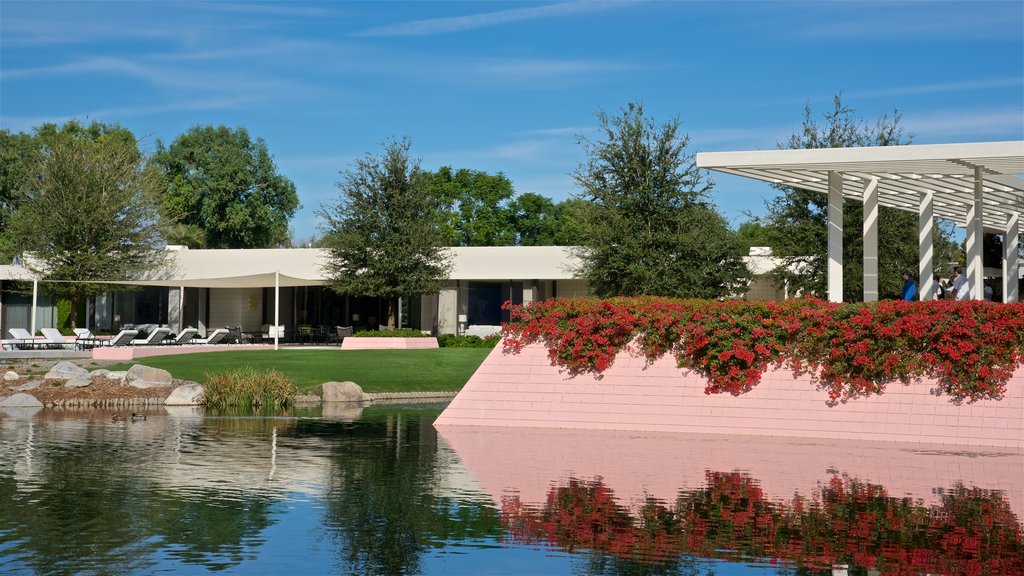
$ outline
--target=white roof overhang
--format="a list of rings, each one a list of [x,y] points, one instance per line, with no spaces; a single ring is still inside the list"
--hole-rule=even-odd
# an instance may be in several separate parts
[[[1004,231],[1011,214],[1024,215],[1024,180],[1016,175],[1024,173],[1024,141],[874,147],[697,153],[696,164],[700,168],[742,176],[775,184],[828,193],[828,172],[837,172],[843,176],[843,197],[863,201],[864,186],[873,179],[878,181],[878,200],[880,205],[917,213],[922,192],[934,192],[934,215],[965,227],[968,211],[974,202],[975,168],[980,166],[983,180],[982,211],[985,226],[996,231]]]

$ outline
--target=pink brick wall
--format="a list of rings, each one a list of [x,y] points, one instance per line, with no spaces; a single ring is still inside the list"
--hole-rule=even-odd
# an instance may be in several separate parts
[[[891,385],[882,396],[857,399],[829,408],[826,392],[817,390],[806,378],[794,378],[789,370],[770,370],[754,390],[741,396],[704,394],[705,379],[680,371],[669,357],[645,367],[645,360],[622,353],[600,379],[587,375],[571,378],[550,365],[544,346],[530,346],[517,355],[503,353],[500,344],[488,357],[436,422],[439,428],[462,425],[646,431],[868,440],[878,442],[907,442],[1024,448],[1024,368],[1018,369],[1008,385],[1006,397],[1000,401],[984,401],[956,406],[947,397],[930,394],[931,384]]]

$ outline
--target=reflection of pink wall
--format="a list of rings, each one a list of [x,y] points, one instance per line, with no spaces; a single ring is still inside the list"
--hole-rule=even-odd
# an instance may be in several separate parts
[[[1024,449],[1024,368],[1019,368],[1009,382],[1006,397],[1000,401],[983,401],[958,406],[950,403],[948,397],[931,395],[932,384],[890,385],[882,396],[856,399],[833,407],[826,406],[827,394],[816,389],[807,378],[794,378],[789,370],[769,370],[755,390],[737,397],[728,394],[704,395],[705,379],[680,371],[669,357],[645,367],[645,360],[622,353],[600,379],[587,375],[571,378],[550,365],[545,347],[533,344],[518,354],[505,354],[499,345],[488,357],[436,422],[440,428],[461,425],[619,430],[850,439],[889,442],[921,442],[975,446],[997,446]]]
[[[743,437],[691,434],[641,433],[618,431],[521,429],[459,426],[442,428],[439,433],[495,502],[500,504],[502,497],[515,494],[526,504],[542,505],[551,485],[564,485],[570,476],[587,480],[601,479],[614,492],[620,503],[634,508],[648,495],[671,504],[679,491],[705,487],[705,472],[742,472],[759,482],[767,498],[775,500],[791,500],[796,492],[806,497],[837,475],[884,486],[891,497],[909,496],[928,505],[938,503],[937,489],[948,489],[961,481],[965,486],[1003,491],[1017,517],[1024,520],[1024,451],[983,448],[968,450],[937,445]]]

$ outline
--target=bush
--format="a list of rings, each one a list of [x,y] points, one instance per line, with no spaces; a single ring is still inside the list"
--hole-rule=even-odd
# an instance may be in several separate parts
[[[484,338],[475,335],[463,336],[458,336],[451,334],[442,334],[437,337],[439,347],[460,348],[494,348],[500,340],[500,333]]]
[[[357,332],[352,335],[355,337],[390,337],[413,338],[425,338],[432,337],[428,334],[425,334],[418,330],[412,329],[394,329],[392,330],[365,330]]]
[[[276,370],[261,372],[248,365],[235,370],[221,373],[206,373],[205,379],[206,406],[219,408],[236,407],[246,407],[259,408],[263,407],[280,408],[291,404],[297,392],[296,384],[289,378]]]
[[[681,368],[692,370],[707,378],[706,393],[742,394],[757,385],[769,365],[787,366],[797,374],[807,374],[836,401],[881,393],[889,382],[905,383],[925,377],[935,379],[954,402],[1001,398],[1011,375],[1024,361],[1024,304],[944,301],[916,302],[890,301],[839,305],[812,298],[779,302],[716,301],[639,297],[607,299],[561,299],[510,307],[512,321],[503,328],[506,349],[514,352],[534,342],[546,344],[552,364],[566,367],[571,374],[600,373],[610,367],[621,350],[637,351],[650,362],[671,353]]]

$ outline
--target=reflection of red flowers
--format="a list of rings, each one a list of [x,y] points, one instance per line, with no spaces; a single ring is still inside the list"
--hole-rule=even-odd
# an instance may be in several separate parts
[[[881,486],[834,477],[810,501],[798,496],[788,502],[767,501],[757,482],[737,473],[707,473],[707,488],[682,492],[674,508],[649,498],[635,515],[615,501],[612,491],[601,483],[571,479],[567,485],[552,488],[543,507],[537,510],[525,506],[514,496],[502,502],[502,524],[516,542],[548,541],[571,552],[585,548],[649,562],[667,562],[686,554],[708,558],[755,557],[820,569],[839,564],[879,570],[881,574],[918,574],[922,573],[1024,575],[1024,538],[1022,528],[1001,493],[959,486],[949,490],[938,506],[925,507],[907,498],[889,497]]]
[[[924,302],[889,301],[854,304],[836,304],[814,299],[767,302],[680,300],[646,297],[608,299],[555,299],[522,306],[506,304],[512,320],[504,326],[505,349],[515,352],[534,342],[546,344],[552,364],[566,367],[571,374],[600,373],[610,367],[619,352],[630,347],[651,361],[671,353],[681,368],[692,369],[709,379],[705,392],[739,394],[753,389],[769,366],[787,366],[797,373],[807,374],[827,389],[833,401],[881,393],[889,382],[907,383],[922,377],[934,378],[954,401],[1002,398],[1008,378],[1024,361],[1024,304],[944,301]]]

